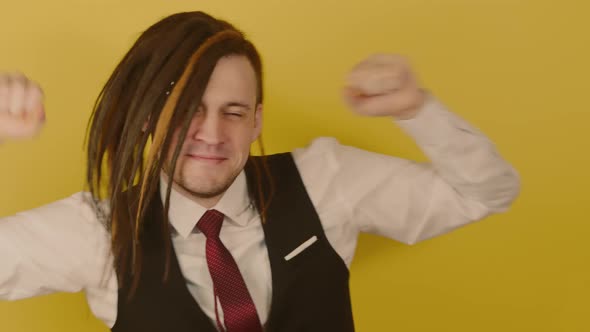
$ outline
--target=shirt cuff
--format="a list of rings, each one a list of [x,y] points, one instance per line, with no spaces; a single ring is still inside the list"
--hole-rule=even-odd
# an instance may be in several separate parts
[[[478,136],[482,136],[479,130],[475,128],[458,116],[448,110],[446,106],[430,93],[428,93],[427,98],[421,109],[414,118],[406,119],[392,119],[398,126],[415,140],[418,145],[423,146],[439,146],[447,144],[455,138],[458,133],[463,134],[470,133]]]

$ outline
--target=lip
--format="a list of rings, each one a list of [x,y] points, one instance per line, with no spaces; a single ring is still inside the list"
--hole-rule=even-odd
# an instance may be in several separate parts
[[[219,156],[206,155],[196,154],[187,154],[185,155],[191,159],[205,162],[217,164],[227,160],[227,158]]]

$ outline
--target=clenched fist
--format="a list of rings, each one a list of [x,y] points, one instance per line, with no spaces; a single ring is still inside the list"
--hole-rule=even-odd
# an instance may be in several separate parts
[[[344,100],[356,113],[369,116],[392,116],[398,119],[408,119],[414,117],[420,110],[426,98],[426,93],[421,88],[408,62],[404,57],[393,54],[377,54],[369,57],[354,67],[347,77],[347,85],[343,93]]]
[[[41,88],[35,83],[19,73],[11,74],[0,73],[0,140],[11,139],[21,139],[33,137],[40,131],[45,121],[45,114],[43,104],[43,94]]]

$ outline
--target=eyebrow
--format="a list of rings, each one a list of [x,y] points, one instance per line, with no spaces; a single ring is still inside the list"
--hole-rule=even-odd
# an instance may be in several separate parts
[[[244,109],[249,110],[251,109],[250,105],[246,104],[247,103],[237,102],[228,102],[223,105],[222,108],[237,107],[246,108]]]
[[[233,102],[227,102],[222,105],[221,108],[224,109],[232,107],[238,107],[243,108],[246,110],[250,110],[251,108],[251,106],[246,103],[235,101],[231,101]],[[199,106],[207,110],[207,107],[203,104],[202,104]]]

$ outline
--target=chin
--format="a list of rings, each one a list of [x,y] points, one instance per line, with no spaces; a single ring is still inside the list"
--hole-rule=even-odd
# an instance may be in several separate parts
[[[226,191],[231,185],[236,177],[228,177],[211,180],[210,178],[206,180],[200,181],[199,180],[200,177],[192,177],[188,176],[183,178],[185,179],[179,182],[179,183],[182,188],[193,195],[201,197],[211,197],[219,195]]]
[[[241,169],[236,170],[232,169],[227,164],[222,167],[217,166],[216,168],[202,167],[199,165],[190,165],[195,167],[186,167],[186,165],[176,177],[180,181],[176,181],[183,189],[194,195],[201,196],[213,196],[221,194],[228,189],[240,173]]]

